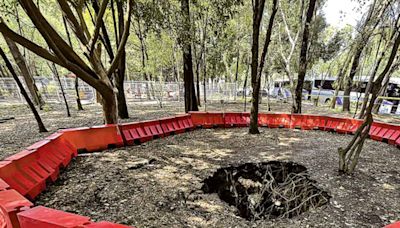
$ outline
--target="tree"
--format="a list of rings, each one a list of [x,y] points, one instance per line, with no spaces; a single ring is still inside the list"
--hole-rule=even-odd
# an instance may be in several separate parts
[[[251,79],[253,91],[252,94],[252,105],[250,117],[250,123],[249,134],[259,134],[258,125],[258,117],[259,99],[259,95],[261,83],[261,77],[263,72],[265,61],[268,51],[269,43],[270,45],[274,21],[278,6],[278,0],[273,0],[272,12],[270,17],[266,34],[263,50],[259,61],[259,44],[260,28],[264,10],[265,0],[255,0],[253,8],[253,24],[252,51],[251,74]]]
[[[11,40],[6,37],[4,37],[6,42],[15,61],[23,77],[35,105],[38,105],[41,110],[44,103],[44,102],[42,98],[39,93],[38,89],[36,85],[33,77],[30,71],[27,66],[25,59],[19,50],[17,46],[14,41]]]
[[[43,58],[67,69],[74,73],[78,77],[94,88],[100,93],[104,119],[107,124],[117,123],[117,102],[115,96],[114,87],[110,77],[117,68],[124,50],[127,39],[129,35],[130,22],[133,0],[128,0],[128,11],[122,38],[121,39],[115,56],[107,70],[101,62],[101,56],[102,46],[97,41],[99,37],[99,31],[104,20],[102,20],[108,0],[103,0],[101,4],[100,10],[96,18],[96,25],[92,36],[90,33],[87,24],[83,15],[84,8],[81,2],[75,3],[71,6],[66,0],[58,0],[59,6],[71,28],[85,50],[84,54],[90,64],[89,66],[66,41],[65,42],[58,32],[54,29],[46,19],[32,0],[19,0],[19,2],[36,28],[43,38],[52,52],[48,51],[42,47],[17,34],[8,27],[2,19],[0,22],[0,32],[7,37]]]
[[[382,83],[384,79],[390,71],[397,54],[400,44],[400,30],[397,24],[394,34],[396,34],[390,42],[391,50],[386,64],[384,68],[372,85],[371,94],[371,98],[368,105],[365,113],[365,117],[364,121],[361,126],[357,130],[353,138],[346,148],[338,148],[339,160],[339,172],[344,173],[351,174],[355,169],[358,163],[361,152],[366,138],[368,137],[373,120],[372,111],[379,92],[382,87]]]
[[[306,19],[303,32],[302,42],[299,63],[299,67],[298,78],[295,93],[295,101],[292,108],[293,113],[301,113],[302,95],[303,86],[306,73],[307,69],[307,54],[309,47],[309,34],[310,26],[314,13],[316,2],[316,0],[310,0],[307,12]]]
[[[354,77],[358,71],[359,66],[363,51],[370,39],[375,29],[379,23],[381,19],[381,17],[390,3],[384,2],[386,1],[380,2],[374,0],[370,7],[366,17],[361,27],[360,35],[355,39],[354,50],[352,57],[352,61],[350,70],[349,74],[344,82],[343,112],[344,111],[350,112],[350,96]]]
[[[194,85],[194,78],[192,58],[191,37],[191,30],[190,15],[189,0],[181,0],[181,5],[182,19],[183,29],[181,33],[181,38],[183,55],[184,71],[183,69],[184,75],[185,99],[185,112],[194,111],[198,111],[197,100]]]
[[[79,91],[79,83],[78,78],[75,74],[74,85],[76,95],[77,109],[78,111],[82,111],[84,110],[81,102]],[[73,48],[72,43],[69,31],[67,25],[67,23],[65,17],[63,17],[63,26],[64,26],[68,41],[69,45]]]
[[[53,75],[56,77],[58,84],[60,88],[63,99],[66,109],[67,117],[71,117],[70,111],[67,99],[66,100],[66,95],[64,91],[64,88],[61,81],[59,73],[55,64],[54,63],[50,64],[50,62],[48,65],[51,70]]]
[[[0,55],[5,63],[7,68],[12,75],[19,88],[21,93],[24,97],[34,116],[38,125],[39,131],[40,132],[47,132],[47,130],[44,125],[39,114],[36,109],[30,98],[19,79],[11,63],[5,54],[2,48],[0,46]]]

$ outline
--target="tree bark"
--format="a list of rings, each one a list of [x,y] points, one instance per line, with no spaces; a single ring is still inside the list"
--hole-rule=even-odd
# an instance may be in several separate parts
[[[14,41],[13,41],[5,36],[4,37],[6,42],[14,59],[16,63],[19,68],[22,75],[35,105],[38,105],[41,110],[44,103],[44,102],[39,93],[38,89],[36,85],[33,77],[26,64],[25,60]]]
[[[183,52],[184,74],[185,99],[185,112],[194,111],[198,111],[198,107],[197,102],[194,85],[194,81],[193,64],[192,59],[191,36],[190,12],[189,0],[181,0],[181,8],[183,20],[182,22],[184,28],[182,32]]]
[[[69,106],[68,104],[64,90],[64,88],[61,81],[58,71],[54,63],[48,63],[48,65],[52,72],[55,76],[59,84],[60,89],[63,97],[64,103],[66,107],[67,117],[71,117]]]
[[[39,114],[36,109],[34,105],[19,79],[11,63],[7,57],[4,52],[0,46],[0,54],[4,61],[9,71],[12,75],[18,86],[22,95],[23,95],[35,118],[38,125],[39,131],[40,132],[47,132],[47,130],[44,125]]]
[[[253,91],[252,94],[252,106],[250,116],[250,121],[249,134],[259,134],[258,125],[259,99],[261,82],[261,78],[263,71],[266,57],[268,52],[268,48],[271,40],[273,25],[275,17],[278,7],[278,0],[273,0],[273,4],[272,11],[269,21],[268,28],[266,34],[265,41],[259,65],[259,45],[260,27],[263,15],[265,3],[265,0],[256,0],[254,5],[253,12],[253,31],[252,52],[251,75],[251,79]]]
[[[76,98],[77,106],[78,111],[82,111],[84,110],[81,102],[79,91],[79,83],[78,78],[75,74],[74,86],[76,94]],[[63,23],[67,37],[69,44],[73,48],[72,43],[70,35],[65,18],[64,16],[63,19]]]
[[[295,102],[293,103],[292,112],[295,113],[301,113],[302,111],[302,92],[307,69],[307,56],[309,41],[309,34],[310,24],[315,10],[316,0],[310,0],[309,5],[307,12],[306,21],[304,26],[302,42],[301,50],[300,54],[299,67],[298,79],[296,88],[295,93]]]
[[[124,89],[124,84],[126,69],[126,53],[125,49],[124,49],[121,56],[117,71],[115,75],[115,85],[118,91],[117,93],[118,109],[118,114],[121,119],[128,119],[129,117],[128,109],[127,107],[125,94]],[[117,46],[119,45],[119,41],[122,39],[124,28],[124,21],[123,0],[117,0],[118,23],[118,27],[119,35]]]

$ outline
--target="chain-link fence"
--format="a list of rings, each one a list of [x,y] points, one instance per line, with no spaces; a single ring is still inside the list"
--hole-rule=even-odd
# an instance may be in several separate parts
[[[128,102],[133,102],[156,101],[160,102],[169,101],[183,101],[184,97],[184,82],[142,81],[125,81],[124,85],[126,98]],[[208,101],[217,101],[221,100],[228,101],[234,101],[243,94],[242,89],[235,83],[216,82],[212,81],[206,83],[206,87],[202,82],[199,87],[201,100],[204,100],[204,91]],[[58,103],[63,102],[61,88],[59,82],[55,79],[43,77],[35,77],[35,83],[42,98],[48,103]],[[12,78],[0,78],[0,103],[6,103],[15,104],[25,102],[15,82]],[[90,103],[94,103],[96,99],[96,94],[95,90],[84,82],[78,79],[78,90],[81,101],[85,104]],[[62,77],[61,83],[68,101],[76,101],[75,78],[68,78]],[[27,88],[22,77],[22,81],[26,90]]]

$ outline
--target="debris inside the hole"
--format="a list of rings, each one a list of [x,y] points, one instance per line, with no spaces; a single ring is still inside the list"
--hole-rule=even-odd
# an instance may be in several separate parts
[[[330,199],[329,194],[315,186],[315,181],[309,178],[306,167],[296,163],[290,162],[271,161],[260,163],[247,163],[237,166],[232,166],[218,169],[212,176],[205,179],[202,187],[203,193],[217,193],[219,197],[230,205],[236,206],[240,216],[249,220],[287,218],[291,218],[311,209],[327,204]]]

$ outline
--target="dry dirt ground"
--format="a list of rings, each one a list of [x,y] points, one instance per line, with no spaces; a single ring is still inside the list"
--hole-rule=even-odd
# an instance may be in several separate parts
[[[400,172],[398,168],[400,153],[395,147],[370,140],[366,142],[365,148],[356,174],[351,177],[337,175],[337,147],[345,145],[352,137],[317,131],[302,131],[283,129],[264,129],[261,135],[247,135],[247,129],[221,129],[201,130],[156,140],[137,146],[98,153],[79,156],[50,188],[37,199],[37,204],[85,215],[97,220],[105,220],[143,227],[318,227],[381,227],[400,218]],[[294,161],[307,167],[312,179],[316,180],[319,187],[327,191],[332,197],[329,204],[291,219],[269,220],[250,222],[236,215],[236,208],[229,206],[218,198],[217,194],[203,194],[200,190],[204,179],[213,174],[217,168],[249,162],[260,162],[272,160]]]
[[[367,140],[356,174],[351,177],[337,176],[337,146],[344,146],[352,137],[316,131],[304,131],[264,128],[261,135],[253,136],[247,134],[247,129],[224,129],[201,130],[157,140],[138,146],[79,156],[61,175],[59,180],[37,199],[36,204],[86,215],[96,220],[105,220],[143,227],[315,227],[380,227],[396,220],[400,220],[400,172],[399,168],[400,153],[396,148],[386,144]],[[330,204],[293,218],[274,221],[260,221],[250,222],[236,215],[236,209],[221,201],[216,194],[206,195],[201,192],[202,180],[212,175],[217,168],[248,162],[259,162],[271,160],[294,161],[306,166],[312,178],[318,182],[318,186],[329,192],[332,197]],[[58,129],[102,124],[100,107],[97,105],[85,106],[85,112],[72,111],[73,118],[66,118],[62,106],[51,106],[40,112],[50,133],[39,134],[33,118],[26,106],[0,106],[0,118],[15,116],[15,119],[0,123],[0,157],[3,158],[19,151]],[[124,121],[135,121],[173,115],[183,110],[182,104],[169,104],[161,110],[155,105],[140,105],[136,104],[129,107],[132,118]],[[217,103],[208,105],[208,110],[219,111],[243,111],[243,104],[222,104]],[[306,104],[303,109],[307,113],[341,115],[337,110],[331,110]],[[278,102],[272,105],[272,111],[290,111],[290,105]],[[377,116],[379,120],[398,123],[398,119],[391,116]],[[261,111],[267,109],[262,105]]]

